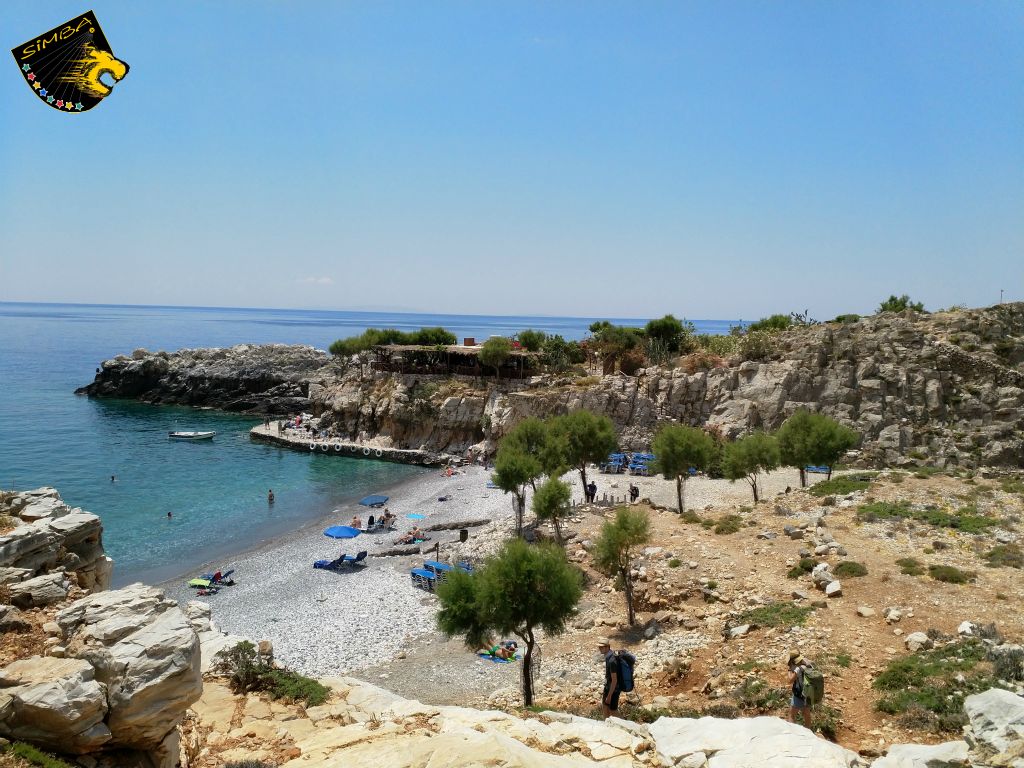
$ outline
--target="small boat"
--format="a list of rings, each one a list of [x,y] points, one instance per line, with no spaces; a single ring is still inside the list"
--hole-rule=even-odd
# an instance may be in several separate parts
[[[169,439],[180,440],[207,440],[211,439],[216,435],[216,431],[174,431],[168,433]]]

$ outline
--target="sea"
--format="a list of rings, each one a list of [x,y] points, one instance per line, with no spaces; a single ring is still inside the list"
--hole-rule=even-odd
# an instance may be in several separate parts
[[[347,522],[358,499],[396,486],[428,470],[419,467],[341,456],[297,452],[249,440],[248,431],[260,418],[187,407],[148,405],[127,400],[95,399],[73,395],[75,389],[91,382],[101,361],[142,348],[154,351],[254,343],[308,344],[325,350],[335,339],[358,334],[370,327],[411,329],[442,325],[460,338],[512,334],[529,327],[577,340],[585,337],[594,318],[493,316],[341,311],[24,303],[0,302],[0,488],[22,490],[53,485],[67,503],[102,517],[105,549],[115,562],[114,586],[135,582],[156,583],[189,574],[203,563],[230,562],[230,557],[337,512],[338,522]],[[218,436],[211,442],[185,443],[167,439],[172,430],[215,430]],[[693,321],[700,333],[725,333],[739,321]],[[646,319],[602,318],[623,325],[643,325]],[[274,490],[275,504],[266,502],[269,489]]]

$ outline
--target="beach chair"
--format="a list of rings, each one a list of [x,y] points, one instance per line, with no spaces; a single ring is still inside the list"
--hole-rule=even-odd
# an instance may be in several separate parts
[[[806,473],[829,474],[830,468],[826,466],[811,466],[809,465],[804,468]]]
[[[473,566],[467,562],[461,562],[457,564],[457,568],[469,574],[473,574],[474,570]]]
[[[452,566],[436,561],[424,561],[424,567],[434,573],[439,584],[447,579],[447,574],[454,570]]]
[[[208,580],[214,585],[223,586],[231,586],[235,584],[232,575],[234,573],[234,569],[230,569],[224,572],[218,571],[211,574],[203,574],[200,578]]]
[[[341,565],[345,565],[354,566],[358,565],[362,566],[366,564],[363,563],[369,553],[366,551],[360,551],[357,555],[353,556],[347,555],[342,555],[340,562]]]
[[[426,591],[433,592],[437,581],[436,576],[433,571],[421,568],[419,569],[412,569],[410,574],[413,586],[422,589]]]

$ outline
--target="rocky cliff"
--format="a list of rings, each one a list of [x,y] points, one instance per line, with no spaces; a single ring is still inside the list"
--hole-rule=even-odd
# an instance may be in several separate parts
[[[42,488],[34,491],[0,494],[0,598],[0,737],[29,742],[51,751],[79,756],[83,765],[137,768],[172,768],[179,763],[178,726],[187,708],[201,696],[200,643],[193,617],[188,617],[157,589],[139,584],[108,592],[113,563],[103,550],[99,517],[65,505],[54,488]]]
[[[284,414],[306,410],[311,406],[308,397],[310,384],[337,375],[340,371],[328,353],[306,346],[268,345],[240,345],[227,349],[185,349],[173,353],[161,352],[152,353],[138,348],[129,356],[120,355],[102,364],[93,383],[77,390],[75,394],[135,398],[149,403],[210,406],[230,411]]]
[[[830,323],[798,328],[778,335],[758,359],[704,360],[695,371],[692,365],[641,369],[635,376],[540,376],[517,382],[483,381],[471,378],[382,373],[330,361],[326,355],[304,347],[254,347],[152,354],[142,352],[105,362],[95,382],[82,390],[88,394],[138,397],[150,402],[176,402],[276,413],[310,407],[334,436],[392,447],[455,453],[492,453],[500,436],[524,417],[557,414],[583,407],[608,416],[617,424],[625,448],[646,448],[659,425],[670,422],[717,427],[731,437],[753,429],[775,429],[798,408],[817,410],[839,419],[863,434],[862,462],[1019,466],[1024,456],[1024,303],[927,315],[910,312],[878,315],[850,323]]]

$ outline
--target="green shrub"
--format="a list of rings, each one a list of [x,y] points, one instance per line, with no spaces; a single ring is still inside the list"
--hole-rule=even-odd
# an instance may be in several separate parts
[[[896,563],[901,569],[902,574],[914,576],[922,575],[925,571],[923,564],[915,558],[911,558],[901,558],[896,561]]]
[[[928,570],[929,574],[932,578],[945,583],[961,584],[976,580],[976,574],[971,571],[962,571],[954,566],[942,565],[929,565]]]
[[[894,503],[890,502],[876,502],[863,505],[857,510],[857,518],[865,522],[905,519],[914,520],[934,526],[954,529],[969,533],[980,533],[992,526],[999,525],[999,520],[980,514],[975,506],[969,505],[955,512],[950,512],[931,506],[921,509],[916,509],[905,500]]]
[[[254,645],[248,641],[243,641],[224,654],[216,666],[216,670],[227,675],[231,689],[237,694],[264,691],[273,699],[280,698],[291,701],[302,701],[308,706],[317,706],[328,699],[330,691],[317,681],[287,669],[274,668],[262,662]]]
[[[746,611],[739,616],[736,621],[737,625],[746,624],[755,624],[761,627],[789,627],[802,625],[813,609],[809,607],[796,606],[788,602],[776,602]]]
[[[837,578],[849,578],[865,576],[868,571],[865,565],[861,563],[852,561],[842,561],[835,567],[834,572]]]
[[[979,641],[972,639],[935,648],[892,660],[874,682],[872,687],[884,693],[876,703],[876,709],[884,713],[904,716],[903,724],[907,727],[938,732],[957,732],[963,722],[961,718],[964,697],[993,687],[994,681],[983,663],[986,656],[986,647]]]
[[[1024,480],[1016,478],[1009,478],[1002,481],[1000,485],[1000,488],[1003,492],[1011,494],[1024,494]]]
[[[815,558],[805,557],[807,558],[801,558],[797,565],[796,565],[787,573],[787,577],[792,579],[799,578],[805,574],[811,572],[818,562]]]
[[[822,704],[812,708],[812,729],[820,734],[825,738],[834,742],[837,738],[837,731],[839,726],[843,720],[842,712],[836,708],[826,704]]]
[[[924,305],[920,302],[913,302],[906,293],[900,296],[892,295],[887,299],[881,302],[878,312],[901,312],[909,309],[916,312],[924,312]]]
[[[681,564],[681,560],[677,558],[673,558],[668,561],[668,567],[673,568],[678,568]]]
[[[833,322],[836,322],[846,324],[856,322],[862,317],[857,314],[850,313],[848,314],[842,314],[837,316]]]
[[[769,713],[788,706],[789,698],[789,693],[787,688],[774,687],[760,677],[748,677],[743,682],[732,694],[737,701],[741,709],[752,710],[758,713]]]
[[[816,496],[843,495],[857,491],[866,490],[877,473],[871,472],[837,476],[815,484],[809,489],[810,493]]]
[[[998,678],[1009,681],[1020,681],[1024,680],[1024,650],[1018,647],[1004,650],[993,659],[993,667],[994,673]]]
[[[743,524],[743,519],[737,515],[733,514],[723,516],[716,521],[714,525],[714,533],[720,535],[726,535],[735,533],[739,531]]]
[[[792,324],[792,320],[790,316],[785,314],[775,314],[752,323],[747,327],[747,331],[760,331],[775,332],[788,329]]]
[[[1019,569],[1024,568],[1024,553],[1018,545],[1014,544],[1007,544],[1005,545],[998,545],[984,555],[986,563],[989,567],[1009,567]]]
[[[287,701],[301,701],[307,706],[312,707],[321,705],[329,698],[330,690],[314,679],[286,669],[272,669],[265,675],[266,691],[272,699],[283,699]]]
[[[53,756],[43,752],[32,745],[22,742],[14,742],[7,747],[5,751],[30,763],[30,764],[44,768],[72,768],[69,764]]]

